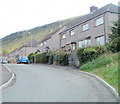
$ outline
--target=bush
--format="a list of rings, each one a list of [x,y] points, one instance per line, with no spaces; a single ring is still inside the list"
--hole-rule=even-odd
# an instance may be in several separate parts
[[[49,64],[53,64],[54,55],[50,54],[49,57],[49,61],[48,62]]]
[[[68,65],[68,56],[66,52],[62,51],[55,53],[50,53],[49,56],[49,64],[53,64],[62,65]]]
[[[113,52],[119,52],[120,50],[120,20],[113,22],[113,26],[111,28],[111,34],[109,34],[109,39],[108,50],[111,50]]]
[[[81,65],[89,61],[91,61],[100,55],[106,52],[106,48],[103,46],[98,46],[96,47],[89,47],[79,48],[76,53],[78,59],[80,64]]]
[[[28,55],[28,60],[29,58],[30,63],[34,63],[35,59],[34,59],[36,55],[35,53],[32,53]]]
[[[56,60],[58,64],[62,65],[66,66],[64,65],[68,65],[69,61],[68,63],[68,54],[64,51],[60,51],[57,55],[56,59],[57,58]]]
[[[48,63],[49,57],[46,52],[44,53],[38,54],[34,57],[36,57],[36,63]]]
[[[92,61],[85,64],[80,67],[80,70],[92,70],[98,68],[99,68],[112,62],[113,58],[112,60],[112,57],[108,58],[110,56],[105,54],[103,55],[102,55],[94,60],[92,60]]]
[[[47,52],[39,54],[36,54],[32,53],[28,56],[31,61],[31,62],[35,62],[33,61],[36,60],[36,63],[46,63],[51,64],[64,65],[68,65],[68,56],[66,52],[62,51],[61,51],[57,53],[49,52],[50,53]]]

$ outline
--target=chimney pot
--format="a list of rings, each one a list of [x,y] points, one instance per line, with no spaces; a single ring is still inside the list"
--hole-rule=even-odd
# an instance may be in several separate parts
[[[90,12],[92,12],[98,9],[99,8],[95,6],[91,6],[90,8]]]

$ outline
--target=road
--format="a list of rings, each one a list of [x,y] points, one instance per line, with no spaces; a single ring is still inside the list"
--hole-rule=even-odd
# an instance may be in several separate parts
[[[43,65],[26,65],[22,64],[18,65],[14,64],[6,64],[6,66],[10,68],[16,75],[16,82],[12,85],[2,91],[2,101],[5,102],[114,102],[117,100],[116,99],[109,90],[105,87],[97,80],[92,77],[85,75],[84,74],[71,71],[57,68],[55,68]]]

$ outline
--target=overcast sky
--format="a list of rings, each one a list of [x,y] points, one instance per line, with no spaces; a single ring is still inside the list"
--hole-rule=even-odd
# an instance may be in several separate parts
[[[0,0],[0,38],[15,32],[24,30],[29,29],[46,24],[60,20],[65,19],[76,16],[79,16],[84,14],[89,13],[89,8],[94,5],[98,7],[99,8],[104,6],[107,4],[112,3],[118,5],[118,1],[120,0]]]

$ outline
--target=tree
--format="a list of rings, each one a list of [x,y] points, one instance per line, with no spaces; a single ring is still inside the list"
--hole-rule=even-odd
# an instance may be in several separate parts
[[[113,22],[113,26],[111,28],[111,33],[109,35],[109,45],[108,46],[109,50],[111,50],[113,52],[119,52],[120,50],[120,20]]]

